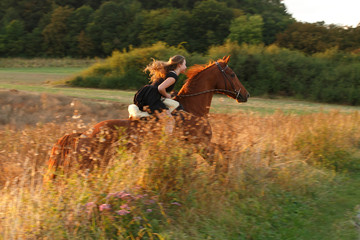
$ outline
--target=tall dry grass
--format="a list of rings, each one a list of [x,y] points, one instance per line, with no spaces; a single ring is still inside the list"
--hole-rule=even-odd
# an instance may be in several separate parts
[[[217,115],[210,116],[214,135],[213,141],[221,145],[215,155],[215,164],[210,166],[191,145],[180,140],[166,136],[150,140],[143,144],[139,153],[135,154],[120,146],[106,170],[88,173],[75,171],[68,177],[59,176],[56,183],[41,184],[40,180],[49,149],[62,132],[77,128],[75,122],[65,125],[45,124],[19,130],[1,129],[1,168],[3,185],[0,202],[0,239],[163,239],[283,239],[278,229],[291,225],[292,217],[301,215],[300,206],[307,206],[309,200],[321,193],[321,189],[331,182],[337,171],[350,171],[359,167],[359,160],[354,157],[359,150],[360,136],[360,117],[358,113],[342,114],[336,112],[305,115],[285,115],[280,112],[273,115],[261,116],[255,114]]]

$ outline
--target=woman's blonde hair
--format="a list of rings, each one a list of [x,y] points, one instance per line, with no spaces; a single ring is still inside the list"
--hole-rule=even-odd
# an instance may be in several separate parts
[[[149,72],[150,78],[150,82],[153,82],[160,78],[165,78],[165,77],[167,73],[176,69],[178,65],[183,63],[185,59],[185,57],[180,55],[176,55],[171,57],[170,57],[168,61],[166,62],[153,59],[153,62],[146,66],[145,70],[144,68],[144,72],[150,71]]]

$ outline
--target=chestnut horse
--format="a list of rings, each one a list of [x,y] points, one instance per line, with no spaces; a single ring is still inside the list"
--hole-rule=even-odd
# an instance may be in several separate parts
[[[250,95],[241,83],[232,69],[228,66],[229,56],[206,65],[196,65],[190,68],[187,73],[188,78],[176,97],[174,98],[180,103],[184,110],[175,110],[176,127],[174,131],[181,132],[182,137],[192,142],[199,143],[204,143],[204,146],[210,146],[210,143],[212,134],[210,125],[207,118],[214,93],[219,93],[224,94],[234,99],[238,102],[246,102]],[[96,164],[99,166],[106,166],[114,151],[115,145],[118,143],[121,136],[125,136],[129,148],[138,146],[145,134],[151,133],[155,125],[158,121],[150,121],[126,119],[115,119],[113,120],[106,120],[96,124],[90,129],[82,133],[78,133],[68,134],[59,139],[52,149],[48,164],[49,168],[48,177],[53,179],[56,170],[61,167],[65,173],[74,165],[78,165],[81,169],[90,169]]]

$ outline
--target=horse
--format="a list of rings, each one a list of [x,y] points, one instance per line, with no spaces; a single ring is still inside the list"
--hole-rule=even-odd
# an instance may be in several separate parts
[[[230,56],[226,56],[222,58],[205,65],[196,65],[190,68],[187,72],[187,80],[174,99],[178,101],[183,108],[182,110],[175,110],[173,113],[176,120],[176,126],[175,131],[181,132],[181,136],[187,141],[195,143],[203,143],[204,146],[211,146],[211,138],[212,134],[211,127],[207,118],[210,108],[213,95],[216,93],[224,94],[238,102],[247,102],[250,95],[228,64]],[[82,169],[90,169],[96,164],[99,166],[106,166],[114,153],[114,149],[119,142],[119,138],[124,135],[127,140],[127,144],[129,149],[136,147],[141,141],[145,135],[152,132],[155,125],[159,125],[158,121],[136,120],[130,119],[118,119],[106,120],[98,123],[91,128],[84,132],[68,134],[59,139],[52,149],[48,163],[48,170],[47,177],[53,179],[58,168],[61,167],[65,173],[76,164]]]

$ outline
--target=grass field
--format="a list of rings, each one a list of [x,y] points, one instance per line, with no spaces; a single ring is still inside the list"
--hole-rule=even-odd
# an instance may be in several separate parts
[[[17,118],[33,118],[31,124],[15,127],[9,122],[0,129],[0,239],[112,239],[116,236],[150,239],[275,239],[351,240],[360,238],[358,214],[360,210],[360,124],[359,107],[324,104],[283,99],[250,98],[248,103],[238,104],[233,100],[219,95],[214,98],[210,119],[214,134],[214,141],[229,146],[229,150],[219,153],[219,159],[230,161],[230,170],[218,175],[191,150],[191,146],[169,139],[156,139],[142,148],[142,154],[135,156],[120,149],[116,156],[118,163],[110,166],[106,173],[98,172],[86,176],[76,172],[68,178],[61,178],[58,185],[41,185],[40,181],[50,149],[56,140],[66,133],[88,129],[99,114],[106,118],[114,117],[109,112],[126,117],[126,104],[131,103],[133,92],[126,91],[70,88],[53,84],[81,70],[85,67],[57,66],[35,67],[38,63],[32,63],[32,69],[21,67],[9,67],[0,60],[0,84],[2,101],[0,121],[5,114]],[[119,200],[108,196],[123,190],[137,196],[133,201]],[[106,208],[106,203],[123,210],[124,216],[110,210],[88,209],[93,206]],[[70,116],[77,110],[83,116],[77,119]],[[62,115],[61,121],[56,122],[49,116]],[[165,183],[172,183],[169,188],[164,188]],[[21,92],[8,91],[15,88]]]
[[[47,67],[45,68],[0,68],[0,88],[9,89],[15,89],[23,91],[37,92],[55,94],[60,94],[73,97],[113,101],[125,104],[130,104],[134,93],[133,91],[113,90],[89,89],[79,88],[72,88],[56,85],[58,83],[70,76],[79,72],[85,68],[61,67]],[[326,112],[333,111],[346,112],[359,111],[360,107],[335,105],[336,104],[328,104],[294,100],[288,99],[274,99],[250,98],[248,102],[243,104],[239,104],[225,96],[220,95],[216,95],[213,100],[211,113],[235,113],[239,111],[244,112],[255,112],[265,114],[272,114],[277,111],[281,111],[288,114],[301,114],[319,112]]]

